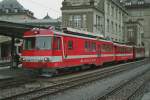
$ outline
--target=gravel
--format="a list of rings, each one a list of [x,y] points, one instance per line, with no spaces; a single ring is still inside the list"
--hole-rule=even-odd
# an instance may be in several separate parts
[[[146,92],[141,100],[150,100],[150,81],[147,85]]]
[[[101,80],[90,83],[83,86],[78,87],[74,89],[69,90],[62,93],[44,98],[42,99],[45,100],[73,100],[92,100],[96,99],[101,95],[105,94],[106,93],[111,89],[121,83],[127,81],[131,78],[147,70],[150,70],[150,64],[146,64],[148,65],[144,65],[135,69],[125,72],[121,73],[122,74],[117,74],[108,78]]]

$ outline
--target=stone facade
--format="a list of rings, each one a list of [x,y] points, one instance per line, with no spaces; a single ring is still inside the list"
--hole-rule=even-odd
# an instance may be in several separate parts
[[[104,0],[104,5],[105,19],[104,17],[105,21],[105,37],[110,40],[123,43],[125,42],[124,40],[125,38],[124,39],[125,30],[125,26],[124,21],[125,23],[127,19],[128,21],[128,14],[125,9],[122,5],[118,0]]]
[[[75,0],[65,0],[63,1],[62,14],[62,26],[65,27],[70,27],[77,28],[82,30],[91,31],[89,32],[99,33],[103,35],[107,39],[113,41],[120,42],[124,42],[124,28],[125,28],[124,24],[123,24],[128,17],[128,14],[121,4],[118,0]]]
[[[69,27],[78,29],[91,32],[94,32],[95,34],[104,35],[103,32],[104,34],[104,10],[100,8],[102,4],[101,2],[104,0],[94,0],[96,1],[92,0],[64,0],[62,4],[63,4],[63,7],[61,8],[62,12],[62,27]]]
[[[140,22],[143,26],[144,34],[143,39],[146,49],[146,56],[150,56],[150,26],[149,28],[150,24],[150,0],[124,0],[124,4],[126,8],[130,15],[131,15],[132,19],[137,20],[141,21]]]
[[[128,20],[130,21],[126,22],[126,30],[127,30],[125,34],[125,39],[129,45],[142,46],[143,46],[142,38],[144,34],[143,27],[141,23],[137,20],[136,21],[132,20]]]

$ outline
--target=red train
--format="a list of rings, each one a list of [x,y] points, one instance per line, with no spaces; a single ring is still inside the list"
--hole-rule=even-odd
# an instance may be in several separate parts
[[[82,32],[78,30],[76,30],[69,28],[64,28],[64,32],[59,32],[52,29],[40,29],[36,28],[38,29],[33,29],[24,33],[24,42],[22,54],[22,64],[24,68],[31,69],[39,69],[43,71],[47,71],[54,72],[58,69],[73,68],[78,67],[76,66],[81,66],[96,65],[94,66],[102,65],[105,63],[112,62],[116,62],[132,60],[142,58],[145,56],[145,51],[143,47],[135,47],[122,44],[114,43],[113,42],[104,40],[100,37],[96,35],[89,33]]]

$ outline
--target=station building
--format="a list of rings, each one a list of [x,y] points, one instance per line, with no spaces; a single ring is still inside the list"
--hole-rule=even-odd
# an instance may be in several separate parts
[[[144,34],[143,25],[137,20],[131,20],[131,19],[125,23],[126,25],[126,31],[127,29],[125,36],[125,40],[127,43],[127,44],[131,45],[140,46],[144,46],[144,42],[142,42],[143,40],[142,39],[144,38],[142,38]]]
[[[0,20],[5,21],[9,21],[11,22],[15,20],[22,20],[31,19],[35,19],[35,17],[34,17],[32,12],[28,10],[25,9],[22,5],[17,2],[17,0],[4,0],[0,2]],[[3,60],[10,60],[11,58],[11,39],[8,37],[4,36],[0,36],[0,59]]]
[[[142,38],[143,38],[143,41],[146,48],[146,56],[150,56],[150,27],[149,29],[150,23],[150,0],[123,0],[124,4],[125,8],[126,6],[127,11],[131,16],[131,18],[135,20],[139,20],[139,21],[142,25],[143,26],[144,34]]]
[[[65,27],[71,27],[75,28],[92,32],[96,34],[100,34],[104,36],[107,39],[112,41],[121,42],[121,43],[124,42],[124,34],[125,32],[124,27],[125,29],[124,23],[128,17],[128,13],[127,12],[120,2],[119,0],[64,0],[62,4],[63,4],[62,9],[62,26]]]
[[[104,11],[101,7],[103,6],[101,2],[103,1],[101,0],[94,0],[96,1],[92,0],[64,0],[62,4],[62,9],[61,7],[62,13],[62,27],[69,27],[81,30],[86,31],[100,35],[101,36],[105,34],[103,34],[104,32]]]

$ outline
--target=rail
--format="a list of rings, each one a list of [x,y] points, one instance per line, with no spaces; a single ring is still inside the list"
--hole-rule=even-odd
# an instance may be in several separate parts
[[[0,99],[2,100],[7,100],[11,99],[18,100],[26,98],[26,99],[30,99],[35,100],[55,94],[60,93],[58,92],[64,91],[68,89],[70,89],[74,87],[88,83],[94,81],[108,77],[124,71],[130,70],[134,68],[137,68],[137,66],[139,67],[147,62],[147,60],[142,61],[132,62],[125,64],[123,64],[119,65],[106,68],[97,70],[95,71],[89,72],[91,73],[83,74],[83,75],[71,78],[59,81],[60,82],[51,82],[54,84],[46,87],[43,87],[36,89],[21,93],[18,93],[18,94],[3,98]]]

